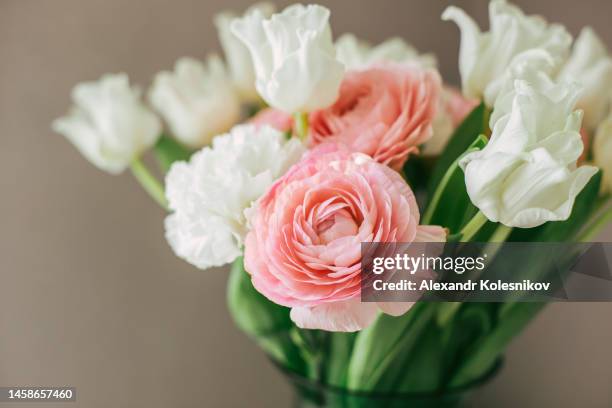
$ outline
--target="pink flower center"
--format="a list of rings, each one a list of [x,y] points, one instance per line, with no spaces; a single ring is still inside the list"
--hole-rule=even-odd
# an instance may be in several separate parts
[[[315,228],[316,233],[320,239],[322,244],[327,244],[339,238],[356,235],[358,231],[358,226],[348,210],[342,209],[321,220],[319,220]]]

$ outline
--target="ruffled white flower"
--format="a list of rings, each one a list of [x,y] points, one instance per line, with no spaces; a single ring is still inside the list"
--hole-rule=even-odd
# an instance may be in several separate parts
[[[124,74],[104,75],[99,81],[82,83],[75,86],[72,92],[73,107],[68,115],[54,121],[52,126],[54,131],[64,135],[87,159],[100,169],[113,174],[120,173],[136,158],[144,151],[156,143],[161,131],[161,124],[156,115],[145,107],[140,98],[140,90],[130,87],[128,77]]]
[[[601,168],[603,173],[603,191],[612,192],[612,113],[599,125],[594,139],[593,150],[593,156],[595,164]]]
[[[287,8],[282,12],[266,20],[262,12],[256,10],[252,13],[240,19],[234,21],[231,25],[233,33],[245,43],[250,52],[256,72],[256,88],[264,100],[271,106],[289,113],[298,112],[307,112],[327,107],[337,100],[340,85],[344,72],[344,65],[337,60],[329,23],[330,12],[326,8],[316,5],[305,6],[297,4]]]
[[[555,88],[565,91],[567,87],[557,85],[552,79],[555,72],[555,61],[553,57],[546,52],[540,52],[529,60],[524,60],[520,61],[508,70],[507,79],[503,84],[493,106],[489,121],[490,128],[493,129],[496,123],[504,116],[511,112],[517,92],[516,81],[521,80],[533,85],[537,89],[543,92],[553,92]],[[583,91],[575,81],[561,81],[572,87],[577,96]],[[568,103],[575,104],[577,100],[571,99]],[[574,105],[567,109],[573,110]]]
[[[181,143],[193,148],[198,148],[209,144],[213,137],[228,130],[239,121],[241,113],[240,100],[221,59],[217,55],[213,55],[208,58],[206,66],[199,61],[191,58],[183,58],[176,61],[174,72],[162,72],[157,75],[149,94],[149,98],[151,103],[167,122],[172,133]]]
[[[566,59],[572,40],[571,36],[562,25],[549,24],[540,16],[526,16],[520,9],[504,0],[492,0],[489,5],[490,32],[481,32],[474,20],[462,10],[453,6],[447,8],[442,15],[442,20],[452,20],[458,25],[461,31],[459,66],[464,94],[469,97],[482,98],[488,106],[492,106],[512,67],[519,63],[540,57],[542,52],[548,53],[554,60],[557,67]]]
[[[584,89],[578,102],[578,107],[584,110],[584,126],[592,133],[605,117],[609,107],[612,96],[612,59],[605,45],[590,27],[586,27],[581,32],[574,45],[571,56],[560,72],[560,79],[576,81],[582,85]]]
[[[489,220],[513,227],[529,228],[538,226],[548,221],[566,220],[570,216],[575,198],[593,175],[597,172],[597,168],[590,166],[576,167],[576,163],[583,150],[583,144],[579,133],[582,116],[581,111],[573,111],[578,95],[578,86],[569,84],[556,84],[543,74],[525,80],[516,80],[512,102],[510,110],[495,123],[490,141],[483,150],[467,154],[459,162],[464,171],[467,190],[471,200]]]
[[[255,86],[255,74],[252,60],[248,50],[242,41],[240,40],[232,33],[230,28],[232,21],[241,17],[232,12],[226,11],[216,15],[214,19],[221,45],[228,65],[232,80],[241,97],[248,102],[255,102],[260,99]],[[270,3],[256,3],[247,9],[243,15],[248,16],[257,10],[266,18],[270,17],[275,11],[274,5]]]
[[[223,265],[232,261],[241,254],[241,249],[247,229],[245,210],[267,190],[270,185],[301,157],[304,147],[298,139],[286,140],[284,133],[267,126],[258,129],[253,125],[240,125],[233,128],[230,133],[214,137],[212,147],[207,147],[193,155],[189,162],[180,162],[173,164],[166,178],[166,194],[172,214],[165,219],[166,237],[176,255],[202,269]]]
[[[343,34],[336,42],[337,59],[345,65],[347,69],[362,69],[381,62],[394,62],[403,63],[407,62],[414,63],[424,68],[435,68],[437,64],[434,56],[429,54],[419,54],[415,48],[398,37],[391,38],[375,46],[360,40],[352,34]]]

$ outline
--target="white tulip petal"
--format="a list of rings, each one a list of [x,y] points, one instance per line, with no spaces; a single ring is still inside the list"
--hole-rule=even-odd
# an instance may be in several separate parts
[[[442,19],[453,21],[459,26],[461,33],[461,40],[459,56],[459,66],[464,94],[469,97],[482,98],[488,106],[492,106],[508,80],[511,72],[519,65],[530,64],[536,65],[541,63],[543,52],[549,54],[556,68],[566,59],[571,43],[571,35],[560,25],[547,23],[539,16],[525,16],[520,9],[504,0],[491,0],[489,7],[490,32],[481,32],[473,19],[460,9],[453,6],[447,8],[442,15]]]
[[[437,64],[434,56],[429,54],[419,54],[415,48],[398,37],[391,38],[375,46],[360,40],[352,34],[344,34],[338,38],[335,44],[337,55],[337,59],[344,64],[347,69],[365,69],[375,64],[387,62],[408,63],[413,63],[425,68],[435,68]]]
[[[460,160],[460,166],[464,169],[467,192],[472,202],[488,219],[511,227],[532,228],[549,221],[566,220],[571,214],[575,198],[598,169],[591,166],[575,167],[584,147],[579,133],[582,115],[581,111],[572,111],[579,93],[575,84],[555,83],[545,74],[532,76],[525,70],[524,78],[515,80],[513,89],[498,98],[495,108],[499,117],[495,123],[489,143],[480,151],[468,154]]]
[[[252,60],[248,49],[245,45],[231,30],[231,24],[240,17],[231,12],[223,12],[215,16],[214,21],[217,28],[219,39],[221,43],[233,83],[242,98],[248,102],[255,102],[260,98],[255,87],[255,74]],[[250,15],[256,12],[267,18],[271,16],[275,10],[274,4],[268,3],[256,3],[245,11],[244,16]]]
[[[612,114],[599,125],[594,140],[593,149],[594,163],[602,169],[603,173],[603,190],[607,192],[612,192]]]
[[[242,40],[249,50],[255,67],[257,91],[266,102],[273,107],[289,113],[300,111],[306,112],[327,107],[333,103],[337,97],[345,66],[337,60],[329,24],[329,9],[315,5],[293,5],[267,19],[260,13],[256,12],[232,22],[232,30],[236,36]]]
[[[241,104],[232,82],[221,59],[215,55],[211,55],[205,65],[193,58],[183,58],[178,60],[175,66],[174,72],[162,72],[157,75],[149,94],[151,103],[167,122],[173,135],[182,143],[193,148],[199,148],[209,144],[214,136],[230,129],[240,118]]]
[[[584,124],[588,131],[594,132],[598,125],[607,115],[612,95],[612,58],[604,44],[590,27],[586,27],[581,32],[574,45],[571,56],[559,74],[560,79],[571,81],[576,81],[584,88],[577,106],[584,110]]]
[[[161,122],[140,100],[140,91],[135,88],[130,88],[127,76],[123,74],[103,76],[99,81],[79,84],[73,89],[72,96],[75,105],[67,116],[55,120],[52,126],[55,131],[63,135],[91,162],[100,169],[113,174],[117,174],[125,170],[131,162],[147,149],[155,144],[161,132]]]

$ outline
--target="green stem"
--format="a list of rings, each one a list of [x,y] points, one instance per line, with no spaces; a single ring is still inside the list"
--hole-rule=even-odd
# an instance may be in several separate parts
[[[305,140],[308,132],[308,114],[301,112],[296,112],[294,115],[294,129],[296,134],[301,140]]]
[[[454,170],[458,163],[455,161],[444,175],[437,187],[430,202],[427,207],[422,219],[422,224],[426,225],[430,224],[433,216],[444,191],[447,185],[454,174]]]
[[[585,228],[578,238],[578,242],[591,242],[601,231],[608,223],[612,221],[612,204],[601,214],[597,215],[595,220]],[[610,201],[610,199],[607,200]]]
[[[461,242],[469,242],[485,224],[488,220],[484,214],[479,210],[475,215],[465,226],[460,232],[461,236]]]
[[[502,224],[499,224],[499,225],[496,229],[493,234],[488,241],[489,242],[497,243],[504,242],[505,242],[508,237],[512,231],[513,230],[512,228]]]
[[[163,209],[168,210],[168,204],[165,195],[164,189],[160,182],[154,177],[139,157],[130,162],[130,166],[132,173],[136,179],[144,189]]]

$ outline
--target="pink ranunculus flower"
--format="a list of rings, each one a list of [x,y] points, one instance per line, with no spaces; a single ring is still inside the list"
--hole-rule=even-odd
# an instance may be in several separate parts
[[[280,110],[272,108],[267,108],[260,111],[248,121],[253,124],[258,128],[264,125],[268,125],[277,130],[284,132],[291,131],[293,124],[293,119],[291,115],[284,112]]]
[[[439,108],[432,125],[433,129],[433,135],[424,146],[421,152],[424,156],[436,156],[442,153],[453,133],[456,129],[473,109],[479,104],[479,99],[465,98],[456,88],[449,86],[444,86],[439,101]]]
[[[437,71],[408,64],[393,64],[389,63],[374,66],[364,70],[347,72],[342,83],[338,100],[331,107],[310,113],[309,142],[311,146],[330,141],[343,143],[354,151],[368,154],[379,162],[388,165],[396,170],[400,169],[410,154],[418,152],[418,146],[430,139],[432,132],[432,122],[436,113],[441,87],[441,81]]]
[[[291,308],[291,317],[298,327],[334,331],[356,331],[366,327],[373,322],[379,310],[394,315],[404,314],[413,303],[365,303],[360,302],[361,284],[361,242],[445,242],[446,230],[437,226],[419,226],[420,215],[413,192],[397,172],[361,153],[352,153],[343,145],[328,143],[317,147],[295,165],[262,196],[251,210],[249,216],[251,228],[245,240],[245,268],[250,273],[255,288],[273,302]]]
[[[449,117],[454,128],[460,125],[467,116],[480,102],[478,99],[470,98],[465,97],[460,91],[453,87],[449,86],[444,86],[444,110]]]

